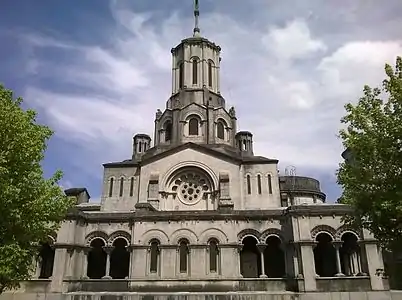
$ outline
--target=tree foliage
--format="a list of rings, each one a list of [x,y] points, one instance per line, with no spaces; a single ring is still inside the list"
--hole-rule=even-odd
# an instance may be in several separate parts
[[[346,114],[340,121],[345,124],[345,129],[340,130],[340,134],[344,147],[348,149],[351,159],[340,164],[338,172],[338,182],[343,188],[343,194],[340,201],[350,205],[355,209],[355,214],[345,219],[347,223],[370,230],[374,235],[384,246],[393,248],[401,243],[402,239],[402,58],[397,57],[395,69],[386,63],[385,68],[386,78],[380,87],[372,88],[365,86],[363,95],[356,104],[345,104]]]
[[[59,170],[49,179],[45,179],[41,165],[48,140],[54,133],[47,127],[36,123],[36,113],[32,110],[24,110],[21,106],[23,101],[21,98],[13,99],[12,91],[6,89],[0,84],[0,294],[4,289],[17,287],[19,281],[28,279],[32,274],[34,266],[33,259],[37,254],[40,243],[48,240],[49,236],[55,232],[72,203],[64,194],[58,183],[62,175]]]

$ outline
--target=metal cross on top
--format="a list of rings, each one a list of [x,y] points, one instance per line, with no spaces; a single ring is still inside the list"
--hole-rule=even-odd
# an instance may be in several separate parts
[[[200,32],[199,25],[198,27],[199,17],[199,2],[198,0],[194,0],[194,10],[195,24],[193,32],[194,32],[194,36],[199,36]]]

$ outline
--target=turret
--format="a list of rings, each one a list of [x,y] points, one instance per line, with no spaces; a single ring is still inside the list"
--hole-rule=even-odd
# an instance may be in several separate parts
[[[145,152],[150,148],[151,144],[151,139],[149,135],[145,134],[136,134],[133,138],[133,158],[137,159],[136,160],[140,159]]]
[[[253,137],[252,133],[248,131],[239,131],[241,132],[237,132],[235,136],[236,144],[237,147],[242,153],[250,155],[253,155],[253,141],[252,137]]]

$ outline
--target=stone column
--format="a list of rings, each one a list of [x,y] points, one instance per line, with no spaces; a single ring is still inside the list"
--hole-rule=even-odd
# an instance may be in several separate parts
[[[41,277],[40,276],[41,271],[42,259],[40,255],[37,255],[36,260],[36,268],[34,277],[37,278]]]
[[[83,279],[88,279],[87,271],[88,269],[88,255],[91,249],[90,247],[85,247],[81,249],[82,253],[81,254],[81,276],[79,276]]]
[[[236,248],[235,249],[236,253],[237,251],[237,255],[236,255],[238,259],[238,275],[241,279],[243,276],[241,272],[241,253],[243,246],[243,244],[238,244]]]
[[[107,255],[106,264],[106,269],[105,276],[102,277],[102,279],[111,279],[110,272],[110,257],[112,252],[114,248],[113,246],[105,246],[103,248]]]
[[[267,275],[265,273],[265,266],[264,251],[267,246],[268,245],[260,243],[256,245],[260,253],[261,267],[261,273],[260,278],[267,278]]]
[[[338,274],[334,275],[338,277],[345,276],[342,272],[341,266],[340,253],[340,249],[342,246],[342,242],[335,242],[334,244],[333,242],[336,252],[336,265],[337,273]]]

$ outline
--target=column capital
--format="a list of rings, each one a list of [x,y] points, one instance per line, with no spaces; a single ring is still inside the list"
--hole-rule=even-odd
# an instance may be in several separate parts
[[[242,244],[237,244],[235,247],[236,250],[240,253],[242,250],[244,245]]]
[[[90,253],[91,247],[87,246],[85,246],[80,249],[83,251],[84,255],[88,255],[89,251]]]
[[[109,255],[110,255],[114,248],[114,246],[104,246],[102,247],[105,252]]]
[[[263,243],[257,243],[256,245],[258,249],[260,252],[261,253],[263,253],[267,246],[267,244]]]
[[[340,249],[342,247],[343,243],[343,241],[341,241],[335,240],[337,241],[333,241],[332,243],[336,249]]]

